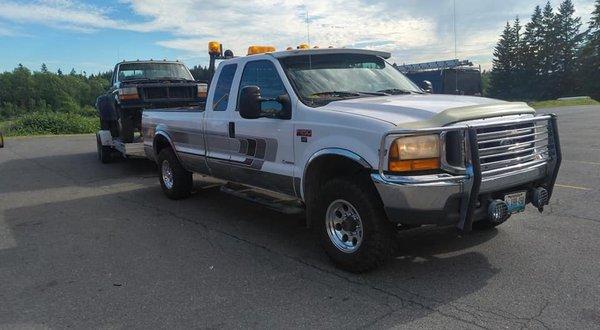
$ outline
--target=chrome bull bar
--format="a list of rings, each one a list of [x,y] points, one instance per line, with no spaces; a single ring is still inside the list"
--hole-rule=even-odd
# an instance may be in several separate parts
[[[405,184],[414,181],[414,177],[409,177],[386,173],[386,167],[389,147],[394,139],[401,137],[432,134],[437,134],[441,137],[450,132],[460,132],[464,149],[464,167],[451,166],[445,162],[445,141],[441,141],[440,155],[442,159],[441,164],[443,173],[436,176],[424,176],[423,180],[418,180],[418,184],[423,185],[452,181],[460,182],[461,188],[460,215],[459,221],[456,226],[463,231],[471,231],[474,218],[475,208],[476,210],[483,179],[479,151],[478,130],[505,125],[533,124],[545,121],[548,129],[548,157],[545,161],[547,172],[542,185],[548,192],[549,199],[551,198],[562,159],[558,130],[557,118],[555,114],[546,115],[501,121],[495,121],[483,124],[468,124],[453,126],[419,129],[402,129],[389,131],[382,138],[380,147],[378,172],[382,180],[392,183]],[[510,175],[510,172],[504,175]]]

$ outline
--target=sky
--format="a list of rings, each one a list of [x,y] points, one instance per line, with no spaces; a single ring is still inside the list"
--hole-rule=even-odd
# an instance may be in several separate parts
[[[385,50],[392,53],[392,62],[412,63],[455,58],[454,47],[454,21],[456,25],[457,58],[470,60],[486,69],[491,67],[493,49],[506,22],[518,16],[523,21],[527,21],[536,5],[544,5],[546,0],[456,0],[456,20],[453,19],[453,0],[277,0],[216,1],[201,0],[0,0],[0,71],[12,70],[20,63],[36,71],[44,62],[51,71],[62,70],[92,73],[111,70],[117,61],[137,59],[177,59],[191,66],[208,64],[207,43],[213,39],[222,42],[225,49],[232,49],[236,55],[245,55],[249,45],[272,45],[280,49],[310,41],[311,45]],[[573,0],[577,14],[586,24],[593,9],[593,0]],[[557,7],[560,1],[552,1],[553,6]]]

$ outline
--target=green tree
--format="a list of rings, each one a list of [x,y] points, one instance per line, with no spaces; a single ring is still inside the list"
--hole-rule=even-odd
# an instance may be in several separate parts
[[[576,69],[578,65],[578,51],[584,38],[584,34],[580,33],[581,25],[581,17],[574,17],[575,9],[571,0],[565,0],[560,4],[556,18],[556,46],[555,50],[556,58],[556,77],[558,85],[559,96],[566,96],[571,95],[577,90],[576,85],[581,85],[576,83]]]
[[[190,71],[193,76],[195,80],[202,81],[208,81],[209,77],[209,72],[208,67],[204,67],[198,65],[193,67]]]
[[[60,71],[56,74],[48,71],[46,66],[42,64],[39,72],[32,72],[21,64],[11,72],[0,73],[0,119],[15,117],[20,117],[28,113],[53,112],[74,113],[86,116],[95,115],[93,107],[96,98],[106,90],[109,81],[104,75],[90,76],[79,74],[62,75]]]
[[[511,73],[512,79],[512,83],[511,96],[514,98],[520,99],[524,97],[524,90],[523,85],[525,80],[524,69],[524,46],[522,38],[522,26],[519,17],[516,17],[512,27],[512,31],[513,49],[512,48],[513,58],[512,69]]]
[[[597,99],[600,99],[600,0],[596,0],[595,4],[595,8],[589,23],[589,30],[585,40],[585,43],[580,52],[581,64],[579,72],[583,86],[583,92]]]
[[[542,10],[540,6],[536,6],[530,20],[526,25],[522,40],[522,52],[523,78],[524,99],[538,99],[540,92],[540,79],[542,62],[541,57],[541,51],[544,46],[542,18]]]
[[[557,31],[558,31],[556,18],[550,2],[547,2],[542,13],[542,38],[543,42],[540,51],[540,85],[541,91],[539,96],[544,99],[550,99],[556,97],[558,94],[558,85],[556,77],[556,73],[558,58],[556,51],[558,42]]]
[[[490,83],[489,92],[491,96],[503,99],[511,98],[511,93],[513,89],[513,85],[512,80],[514,73],[515,56],[514,51],[516,42],[515,37],[514,28],[507,22],[503,32],[495,48],[494,53],[493,66],[490,78]]]

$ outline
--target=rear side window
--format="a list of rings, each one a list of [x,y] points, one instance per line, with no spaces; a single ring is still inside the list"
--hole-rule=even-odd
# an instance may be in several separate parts
[[[237,68],[237,64],[230,64],[223,67],[220,74],[217,82],[213,99],[213,111],[226,111],[228,104],[230,91]]]
[[[276,69],[272,62],[267,60],[260,60],[249,62],[245,65],[240,84],[239,94],[245,86],[259,86],[262,98],[275,98],[284,94],[287,94],[285,87]],[[268,101],[260,103],[263,111],[271,110],[272,111],[280,111],[282,107],[280,103],[275,101]]]

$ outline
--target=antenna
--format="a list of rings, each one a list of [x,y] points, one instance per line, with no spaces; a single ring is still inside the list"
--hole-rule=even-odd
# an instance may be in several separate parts
[[[310,27],[309,14],[308,7],[306,7],[306,20],[307,38],[307,43],[309,46],[309,48],[311,44],[310,41]]]
[[[457,40],[456,19],[456,0],[453,0],[453,22],[454,42],[454,51],[455,59],[457,59],[458,61],[457,50]],[[455,92],[457,95],[459,91],[458,86],[458,69],[455,69],[455,80],[456,78],[455,85]]]

